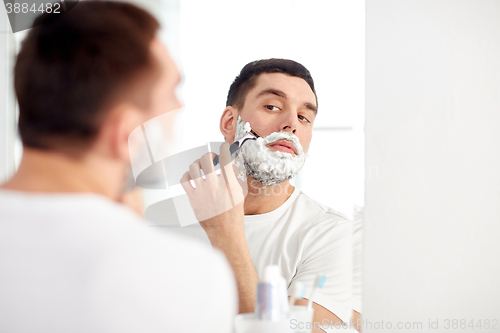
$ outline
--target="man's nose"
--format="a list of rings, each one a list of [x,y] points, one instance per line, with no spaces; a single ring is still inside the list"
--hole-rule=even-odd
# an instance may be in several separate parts
[[[296,112],[292,111],[291,111],[284,114],[283,121],[280,127],[280,131],[286,131],[286,132],[295,134],[298,126],[298,118]]]

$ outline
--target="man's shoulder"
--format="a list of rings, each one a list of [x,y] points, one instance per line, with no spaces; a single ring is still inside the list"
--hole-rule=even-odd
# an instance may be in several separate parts
[[[349,218],[340,212],[325,205],[313,199],[300,190],[296,189],[297,192],[292,199],[293,200],[287,208],[281,219],[283,225],[283,229],[292,234],[297,233],[303,235],[308,235],[312,239],[318,239],[318,237],[325,237],[330,239],[334,239],[346,237],[350,235],[352,227]]]
[[[0,243],[5,251],[0,252],[0,259],[9,273],[0,277],[0,281],[9,286],[11,293],[5,298],[4,305],[21,290],[36,286],[37,297],[62,305],[68,294],[73,298],[72,304],[90,304],[93,312],[109,314],[107,323],[121,328],[114,331],[132,331],[132,325],[152,331],[160,331],[149,327],[162,327],[163,331],[183,326],[188,322],[191,313],[201,313],[200,323],[211,323],[217,318],[229,318],[237,307],[234,279],[229,265],[221,253],[191,238],[177,234],[161,233],[150,228],[131,210],[104,197],[83,195],[71,196],[23,195],[0,193]],[[81,307],[68,307],[62,309],[80,319]],[[212,310],[205,308],[209,301],[218,302]],[[63,311],[56,308],[41,309],[51,314],[55,311]],[[161,317],[166,313],[172,314],[174,321]],[[33,270],[43,272],[33,275]],[[190,303],[185,300],[199,300]]]
[[[0,215],[3,222],[1,228],[4,233],[28,235],[50,230],[46,237],[53,237],[55,242],[61,242],[61,246],[67,246],[68,251],[84,244],[92,244],[92,247],[110,255],[123,253],[127,251],[149,252],[152,257],[173,254],[178,257],[184,257],[197,258],[210,256],[210,247],[190,237],[178,234],[160,233],[147,226],[146,221],[130,209],[103,196],[94,194],[72,194],[28,193],[0,190]]]
[[[340,223],[340,224],[349,222],[350,220],[346,215],[330,207],[323,204],[312,198],[305,193],[303,191],[299,190],[297,198],[293,205],[298,209],[303,210],[303,214],[308,218],[314,218],[316,221],[321,222]]]
[[[102,196],[91,194],[31,194],[0,191],[0,242],[7,248],[17,251],[21,261],[34,256],[31,253],[36,252],[40,260],[53,262],[64,261],[69,257],[76,262],[81,261],[88,271],[105,272],[111,276],[135,276],[137,270],[146,276],[160,275],[164,278],[168,277],[192,275],[199,276],[200,268],[206,276],[214,277],[223,271],[230,276],[224,256],[210,246],[194,238],[177,233],[161,232],[147,225],[146,221],[125,206]],[[21,251],[19,239],[33,239]],[[55,247],[61,250],[57,255],[53,255],[50,250]]]

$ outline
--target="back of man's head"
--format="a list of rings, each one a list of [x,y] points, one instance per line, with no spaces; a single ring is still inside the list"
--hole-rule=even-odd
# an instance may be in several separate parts
[[[159,27],[158,23],[149,13],[130,4],[104,1],[80,1],[75,8],[64,14],[45,14],[37,18],[34,25],[24,41],[16,61],[14,83],[19,105],[19,131],[24,147],[40,149],[72,151],[76,153],[84,151],[92,144],[109,109],[123,101],[132,103],[140,109],[148,108],[150,90],[158,78],[157,64],[149,49]]]
[[[272,59],[266,59],[253,61],[244,66],[239,74],[232,83],[227,97],[226,106],[233,106],[239,109],[243,107],[247,93],[253,88],[259,75],[263,73],[281,73],[304,79],[308,84],[316,97],[316,105],[317,103],[317,98],[314,86],[314,81],[309,71],[301,64],[295,61],[286,59],[270,58]]]

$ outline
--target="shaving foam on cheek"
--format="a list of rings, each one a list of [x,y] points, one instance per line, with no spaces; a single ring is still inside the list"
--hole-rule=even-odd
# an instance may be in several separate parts
[[[249,122],[246,122],[244,126],[244,130],[246,134],[247,133],[250,132],[251,128],[251,127]]]
[[[251,126],[249,122],[242,123],[244,122],[241,120],[241,116],[239,116],[237,120],[237,126],[235,134],[235,141],[237,141],[244,137],[251,129]]]
[[[240,115],[237,120],[237,125],[235,133],[235,141],[237,141],[243,138],[251,129],[250,123],[249,122],[243,123]],[[237,177],[241,180],[245,182],[247,181],[245,168],[244,167],[240,160],[242,160],[241,153],[237,151],[236,156],[237,158],[232,161],[239,170]]]
[[[273,133],[264,138],[260,137],[255,140],[245,143],[240,150],[239,156],[242,160],[248,175],[260,182],[266,185],[274,185],[292,178],[300,171],[305,161],[306,156],[297,137],[290,133],[282,131]],[[284,152],[272,150],[265,145],[283,139],[292,142],[296,150],[296,155]],[[239,116],[235,138],[237,140],[246,134],[245,130],[248,123],[244,124]]]

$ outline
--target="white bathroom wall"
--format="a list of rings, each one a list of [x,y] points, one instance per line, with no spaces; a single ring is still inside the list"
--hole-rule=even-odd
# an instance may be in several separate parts
[[[253,1],[243,0],[177,0],[174,9],[179,15],[165,20],[168,34],[177,34],[175,38],[166,39],[170,48],[171,41],[178,45],[179,55],[176,59],[183,76],[179,94],[185,106],[176,119],[175,127],[175,152],[182,151],[213,141],[224,140],[219,128],[220,118],[224,109],[229,86],[244,65],[251,61],[273,57],[293,59],[301,63],[309,69],[314,79],[319,101],[319,111],[315,122],[309,156],[303,169],[293,180],[296,186],[313,198],[349,216],[353,210],[353,204],[363,205],[364,185],[363,173],[364,159],[364,132],[364,1],[360,0],[257,0]],[[163,198],[164,191],[152,191],[145,193],[147,206]],[[168,5],[174,0],[161,0]]]
[[[364,257],[364,299],[365,333],[394,331],[405,332],[500,332],[500,46],[500,1],[492,0],[404,0],[366,1],[366,163],[378,172],[367,173],[365,202],[366,206]]]

